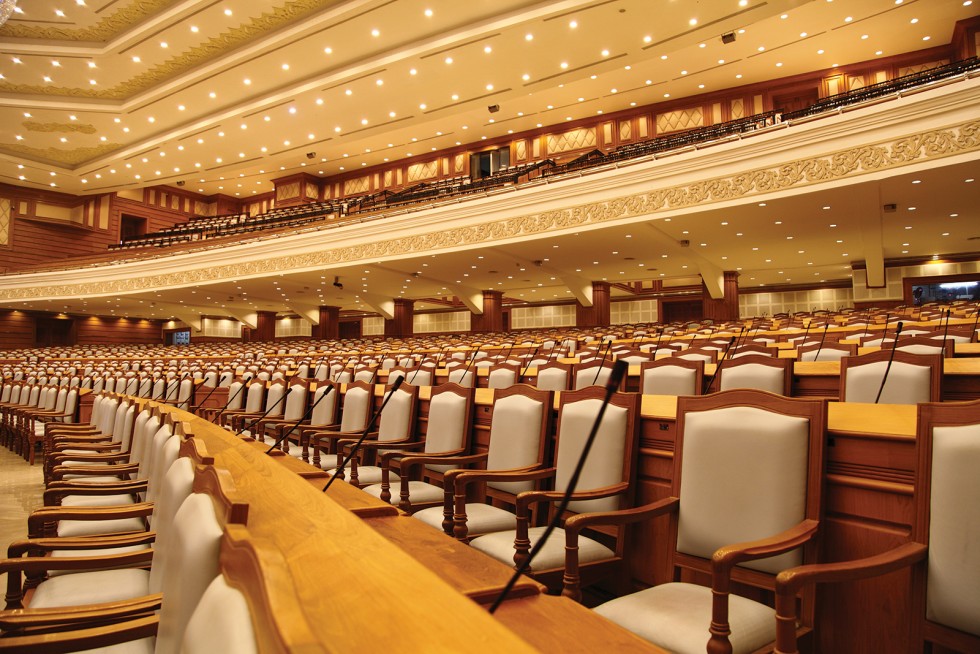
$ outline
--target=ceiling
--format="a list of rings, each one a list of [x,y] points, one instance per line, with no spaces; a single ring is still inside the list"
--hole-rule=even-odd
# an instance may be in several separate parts
[[[85,195],[183,180],[188,190],[245,197],[274,190],[270,180],[300,171],[327,177],[564,122],[815,70],[950,43],[954,22],[977,15],[977,5],[961,0],[717,0],[695,3],[672,0],[567,0],[556,2],[417,0],[282,1],[36,0],[24,5],[0,31],[0,181]],[[426,298],[446,297],[452,284],[502,290],[513,300],[573,298],[567,280],[576,276],[613,281],[663,279],[682,284],[694,271],[691,257],[701,257],[724,269],[741,270],[740,286],[818,283],[849,278],[850,262],[864,259],[859,225],[842,218],[868,206],[896,203],[898,211],[885,217],[882,232],[885,259],[973,251],[980,232],[975,183],[980,163],[971,162],[753,205],[692,213],[683,218],[384,264],[213,285],[192,290],[152,291],[117,297],[26,302],[29,309],[170,318],[174,307],[192,306],[215,314],[330,304],[372,311],[361,294]],[[683,238],[691,242],[687,255],[670,245]],[[735,43],[722,44],[721,34],[735,32]],[[419,301],[416,310],[440,306]],[[339,274],[344,291],[331,284]]]

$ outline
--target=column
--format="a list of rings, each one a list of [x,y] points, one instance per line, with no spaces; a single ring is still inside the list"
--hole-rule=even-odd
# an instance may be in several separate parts
[[[402,337],[414,335],[414,300],[400,299],[394,299],[394,318],[391,320],[385,320],[385,337]]]
[[[252,330],[251,337],[251,341],[271,341],[275,340],[276,319],[276,311],[257,311],[256,329]]]
[[[712,299],[706,287],[702,281],[702,296],[703,318],[713,320],[717,322],[725,321],[738,320],[739,316],[738,280],[739,273],[735,271],[724,271],[723,290],[725,296],[721,299]]]
[[[576,304],[576,327],[589,327],[608,326],[610,322],[610,283],[603,281],[592,281],[592,307],[585,307],[580,304]]]
[[[503,295],[502,291],[487,290],[483,290],[483,314],[473,314],[471,317],[471,331],[479,333],[484,332],[496,332],[503,331],[502,301]]]
[[[336,306],[319,306],[319,324],[313,328],[312,333],[314,338],[327,339],[339,339],[339,321],[340,307]]]

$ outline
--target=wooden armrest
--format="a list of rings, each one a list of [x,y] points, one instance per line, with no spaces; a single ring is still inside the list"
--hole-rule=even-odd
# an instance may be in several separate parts
[[[420,455],[415,455],[409,452],[387,452],[382,455],[382,468],[391,463],[390,460],[394,458],[393,464],[404,472],[417,465],[434,464],[442,465],[455,462],[453,460],[459,457],[466,450],[460,449],[443,452],[431,452]]]
[[[358,448],[364,450],[375,449],[387,449],[389,448],[400,449],[416,443],[407,438],[390,441],[365,440]],[[357,443],[357,440],[341,440],[338,444],[339,447],[344,448],[350,447]],[[375,432],[375,436],[378,434]]]
[[[117,452],[99,453],[94,453],[90,454],[84,453],[72,453],[58,452],[55,457],[59,461],[78,461],[83,464],[87,463],[108,462],[106,463],[128,460],[130,454]]]
[[[516,499],[516,515],[521,516],[522,512],[526,513],[531,504],[549,501],[560,501],[566,493],[559,491],[531,491],[519,492]],[[573,500],[582,500],[599,499],[624,493],[630,486],[625,481],[611,486],[584,491],[576,491],[570,495]]]
[[[0,560],[0,574],[7,573],[6,609],[22,609],[23,594],[22,575],[40,576],[51,570],[64,570],[87,571],[149,565],[153,555],[152,548],[135,552],[112,554],[94,557],[24,557]]]
[[[2,639],[3,649],[11,654],[26,654],[40,652],[68,652],[86,650],[111,644],[151,637],[156,634],[159,620],[157,615],[148,615],[115,624],[85,628],[71,631],[57,631],[19,636],[12,636]]]
[[[803,585],[814,583],[831,583],[859,580],[892,572],[917,563],[925,559],[928,549],[926,545],[914,542],[908,542],[886,552],[856,560],[832,563],[804,565],[782,571],[777,575],[775,588],[776,596],[776,625],[777,629],[775,652],[779,654],[797,654],[796,616],[796,597]]]
[[[519,481],[536,480],[548,478],[555,474],[556,468],[546,468],[542,469],[531,467],[518,469],[506,470],[468,470],[458,469],[447,471],[444,483],[448,487],[451,481],[457,492],[462,494],[467,484],[479,481]]]
[[[32,627],[58,625],[67,625],[124,618],[151,613],[159,609],[162,602],[162,594],[158,593],[134,599],[72,607],[61,607],[37,609],[17,609],[0,611],[0,631],[21,630]]]
[[[61,481],[64,476],[70,474],[84,476],[115,476],[126,475],[138,472],[139,467],[138,464],[122,464],[118,465],[94,466],[70,466],[58,465],[52,470],[51,477],[53,481]]]
[[[116,495],[126,494],[131,495],[141,492],[145,492],[147,488],[147,480],[138,480],[134,481],[121,481],[117,483],[108,482],[104,484],[69,484],[65,482],[54,482],[65,485],[54,488],[48,487],[43,494],[43,506],[59,506],[65,496],[72,495],[97,496]]]
[[[653,503],[637,507],[614,511],[585,513],[572,516],[565,522],[565,532],[576,533],[587,527],[600,524],[621,525],[648,519],[676,512],[679,506],[679,498],[673,497],[668,497]]]
[[[149,531],[138,533],[97,535],[92,536],[72,537],[36,538],[14,541],[8,547],[7,558],[21,558],[31,552],[50,552],[56,550],[77,550],[108,549],[154,543],[156,536],[156,532]]]
[[[724,546],[715,551],[712,557],[712,566],[713,574],[719,574],[728,575],[733,566],[744,561],[766,558],[787,552],[799,547],[811,539],[816,533],[820,522],[813,520],[805,520],[781,533],[763,539]]]
[[[28,518],[28,533],[30,537],[38,537],[42,535],[45,523],[56,522],[62,520],[110,520],[149,516],[153,509],[153,503],[143,503],[110,507],[86,507],[68,508],[59,506],[37,508]]]

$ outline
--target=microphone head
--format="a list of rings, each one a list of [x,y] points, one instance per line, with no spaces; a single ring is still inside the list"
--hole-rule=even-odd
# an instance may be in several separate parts
[[[896,337],[900,334],[903,328],[903,322],[899,321],[897,324],[896,329]]]
[[[405,376],[398,376],[393,383],[390,392],[396,391],[405,380]]]
[[[606,389],[612,392],[616,391],[621,386],[623,378],[624,378],[628,370],[628,363],[624,360],[618,360],[614,363],[612,371],[608,379]]]

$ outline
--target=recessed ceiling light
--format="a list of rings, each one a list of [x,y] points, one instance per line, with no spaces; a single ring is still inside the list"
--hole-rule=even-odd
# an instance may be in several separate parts
[[[380,35],[380,31],[377,29],[372,29],[371,34],[374,37],[379,37]]]

